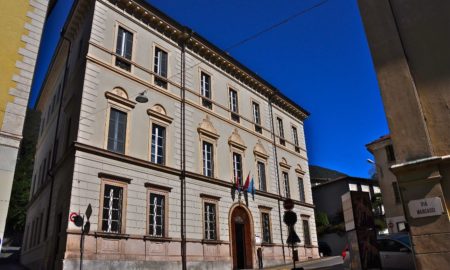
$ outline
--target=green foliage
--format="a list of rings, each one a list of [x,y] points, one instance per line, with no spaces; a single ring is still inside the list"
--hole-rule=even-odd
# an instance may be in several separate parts
[[[28,108],[24,125],[23,138],[19,152],[16,167],[10,202],[6,224],[6,233],[11,234],[19,233],[23,232],[26,220],[26,209],[29,199],[29,195],[33,170],[35,150],[39,130],[40,116],[38,112]]]
[[[316,212],[316,222],[317,226],[328,226],[329,224],[329,222],[327,214],[323,212]]]

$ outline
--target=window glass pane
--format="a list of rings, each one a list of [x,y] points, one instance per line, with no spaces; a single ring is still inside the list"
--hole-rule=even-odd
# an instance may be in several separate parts
[[[230,89],[229,91],[230,101],[230,110],[235,113],[238,113],[238,101],[237,92],[234,90]]]
[[[263,236],[263,243],[270,243],[271,241],[270,221],[270,217],[268,213],[262,213],[262,218]]]
[[[205,208],[204,219],[205,227],[204,225],[205,230],[204,235],[205,233],[205,239],[210,240],[215,240],[217,239],[216,234],[216,205],[211,203],[205,203]]]
[[[103,202],[102,225],[102,231],[107,232],[116,233],[120,233],[121,231],[122,204],[122,199],[123,188],[117,186],[105,184],[104,189]]]
[[[108,147],[107,145],[108,150],[120,153],[124,153],[125,151],[126,134],[127,120],[127,114],[114,108],[111,108],[110,115],[109,127],[108,138]]]
[[[167,76],[167,68],[168,56],[167,52],[164,51],[159,48],[155,48],[154,68],[154,72],[160,76],[166,78]]]
[[[284,172],[282,174],[283,176],[285,192],[285,196],[286,198],[290,198],[290,194],[289,179],[288,173]]]
[[[303,179],[299,177],[298,179],[299,187],[299,191],[300,201],[305,202],[305,196],[304,183]]]
[[[164,226],[165,226],[164,219],[165,196],[163,195],[158,194],[150,193],[149,226],[149,234],[152,236],[164,237],[164,232],[165,231]]]
[[[234,153],[233,154],[233,170],[234,176],[236,181],[241,185],[243,184],[242,173],[242,159],[240,154]]]
[[[352,191],[358,191],[358,189],[357,184],[355,184],[349,183],[349,190]]]
[[[209,177],[213,177],[213,146],[212,144],[207,142],[203,142],[202,148],[203,156],[203,173],[204,175]]]
[[[308,220],[303,220],[302,222],[303,226],[304,236],[305,245],[311,245],[311,241],[310,234],[309,224]]]
[[[261,124],[260,113],[259,104],[258,104],[254,102],[253,103],[253,114],[254,122],[257,124]]]
[[[298,136],[297,129],[296,127],[292,127],[292,131],[294,143],[297,147],[299,145]]]
[[[257,165],[259,181],[259,185],[260,185],[259,189],[263,191],[267,191],[266,182],[265,168],[265,164],[263,162],[259,162],[258,160]]]
[[[165,162],[165,128],[156,124],[152,124],[152,134],[151,155],[151,162],[158,164],[164,164]]]
[[[278,125],[279,131],[279,136],[282,138],[284,138],[284,133],[283,122],[281,118],[277,118]]]

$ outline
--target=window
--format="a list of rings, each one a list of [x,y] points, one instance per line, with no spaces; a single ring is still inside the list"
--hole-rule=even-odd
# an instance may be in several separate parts
[[[397,222],[397,230],[398,232],[402,232],[407,231],[407,227],[405,222]]]
[[[358,191],[358,187],[357,184],[355,184],[349,183],[349,190],[352,191]]]
[[[132,50],[133,44],[133,34],[129,31],[128,31],[121,27],[119,27],[118,32],[116,48],[116,59],[115,64],[119,67],[128,71],[132,70],[131,69]]]
[[[212,109],[211,94],[211,77],[207,74],[203,72],[201,72],[201,94],[203,98],[202,99],[202,105],[207,108]]]
[[[260,108],[258,103],[254,102],[252,102],[253,115],[253,119],[255,124],[255,131],[259,132],[257,133],[262,133],[261,121]]]
[[[311,245],[311,241],[309,225],[309,221],[307,219],[303,219],[302,222],[303,226],[304,240],[305,246],[309,246]]]
[[[160,87],[167,89],[167,82],[166,77],[167,79],[168,63],[168,53],[157,47],[155,48],[154,65],[154,71],[156,75],[154,79],[155,84]]]
[[[241,185],[243,184],[242,173],[242,157],[241,155],[237,153],[233,153],[233,172],[235,181],[236,181]]]
[[[386,149],[386,153],[388,162],[394,162],[396,159],[394,151],[393,145],[387,145],[385,149]]]
[[[109,125],[108,139],[108,143],[107,148],[108,150],[124,154],[125,152],[126,130],[127,126],[127,113],[121,111],[111,107]]]
[[[271,235],[270,218],[270,214],[265,212],[263,212],[262,214],[261,212],[262,226],[262,243],[271,243]]]
[[[361,185],[361,190],[362,192],[366,192],[368,193],[370,198],[371,198],[370,187],[367,185]]]
[[[282,172],[284,184],[284,193],[286,194],[284,194],[286,198],[290,198],[290,193],[289,180],[289,176],[287,172]]]
[[[279,133],[280,144],[284,146],[285,146],[284,132],[283,123],[282,119],[278,117],[277,116],[277,121],[278,125]]]
[[[373,193],[376,194],[381,194],[381,192],[380,187],[376,186],[373,186]]]
[[[259,189],[263,191],[267,191],[266,178],[265,168],[265,164],[263,162],[259,161],[257,163],[258,178],[259,182]]]
[[[300,177],[298,177],[299,191],[299,197],[300,201],[305,202],[305,195],[304,182],[302,178]]]
[[[213,203],[204,202],[204,229],[205,239],[208,240],[217,240],[216,227],[216,205]]]
[[[207,142],[206,143],[204,140],[202,149],[203,155],[203,174],[206,176],[211,177],[215,176],[213,174],[213,146],[211,143]]]
[[[101,226],[103,232],[114,233],[121,233],[122,225],[122,211],[123,193],[123,189],[122,187],[109,184],[104,185],[103,203],[102,224],[102,228]]]
[[[230,88],[229,93],[231,117],[233,121],[240,122],[238,103],[238,96],[236,91]]]
[[[395,199],[395,203],[397,204],[401,203],[400,196],[400,194],[398,184],[397,182],[392,182],[392,185],[394,193]]]
[[[158,164],[164,164],[165,162],[165,128],[159,125],[153,123],[152,128],[152,134],[151,155],[151,162]]]
[[[295,151],[299,153],[300,151],[298,136],[297,128],[293,126],[292,127],[292,134],[295,147]]]
[[[165,234],[165,195],[150,193],[149,218],[149,235],[157,237],[163,237]]]

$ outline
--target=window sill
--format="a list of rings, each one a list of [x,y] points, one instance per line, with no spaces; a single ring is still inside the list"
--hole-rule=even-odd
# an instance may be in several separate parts
[[[128,234],[116,233],[100,232],[96,232],[94,233],[95,237],[109,238],[118,239],[126,239],[130,238],[130,235]]]
[[[265,242],[261,243],[261,246],[271,247],[276,245],[273,243],[263,243]]]
[[[148,235],[144,235],[144,240],[148,240],[156,242],[171,242],[172,240],[172,238],[170,237],[160,237]]]
[[[203,239],[202,242],[202,244],[218,245],[224,244],[224,242],[220,240],[209,240]]]

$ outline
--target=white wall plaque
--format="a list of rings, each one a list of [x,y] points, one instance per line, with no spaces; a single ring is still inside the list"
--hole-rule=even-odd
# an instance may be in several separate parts
[[[430,198],[426,198],[418,200],[413,200],[408,203],[408,207],[411,217],[416,218],[426,217],[433,216],[441,215],[444,212],[443,209],[442,201],[440,197],[432,197]]]

